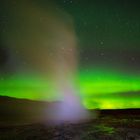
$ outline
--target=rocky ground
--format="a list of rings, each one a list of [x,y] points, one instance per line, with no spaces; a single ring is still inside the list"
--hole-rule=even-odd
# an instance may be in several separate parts
[[[102,117],[98,118],[98,119],[83,123],[76,124],[66,123],[58,125],[49,125],[49,126],[44,123],[42,124],[23,125],[17,126],[1,126],[0,129],[0,140],[140,140],[140,119],[138,118],[122,118]]]
[[[58,105],[60,102],[52,102],[52,103],[19,99],[8,97],[4,97],[0,96],[0,140],[140,140],[140,109],[127,109],[105,110],[87,110],[90,112],[92,120],[82,123],[73,124],[71,123],[65,123],[57,125],[52,125],[48,119],[46,119],[46,115],[44,113],[49,105]]]

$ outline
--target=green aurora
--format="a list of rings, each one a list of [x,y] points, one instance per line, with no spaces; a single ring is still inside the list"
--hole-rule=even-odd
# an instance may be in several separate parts
[[[107,70],[90,68],[89,71],[84,70],[80,70],[79,74],[76,81],[79,86],[80,91],[80,95],[82,99],[84,106],[89,109],[97,109],[95,108],[104,109],[113,109],[134,108],[139,108],[140,106],[140,96],[139,92],[140,90],[140,76],[132,74],[125,74],[122,72],[111,70]],[[49,81],[45,81],[35,76],[18,74],[20,75],[17,75],[10,77],[12,78],[7,78],[1,79],[0,84],[0,94],[4,96],[9,96],[19,98],[24,98],[34,100],[45,100],[50,101],[59,100],[60,98],[57,93],[53,92],[51,86],[49,85]]]
[[[140,37],[140,14],[139,1],[125,0],[118,0],[114,1],[110,0],[106,1],[102,0],[90,0],[92,1],[82,0],[71,1],[67,0],[53,0],[67,13],[69,13],[73,20],[78,40],[80,59],[80,70],[76,77],[75,77],[81,99],[85,107],[89,109],[113,109],[136,108],[140,108]],[[25,39],[28,34],[28,21],[31,26],[31,35],[33,43],[37,34],[40,38],[44,37],[45,32],[39,24],[32,19],[36,13],[31,12],[28,13],[27,7],[20,9],[18,3],[16,8],[16,1],[6,0],[1,3],[0,7],[1,24],[0,22],[1,38],[1,48],[5,50],[9,47],[8,52],[11,52],[11,44],[5,39],[8,36],[12,42],[14,37],[16,41],[21,37],[25,35]],[[28,74],[14,73],[16,75],[4,77],[3,72],[6,73],[5,68],[0,75],[0,95],[34,100],[39,100],[54,101],[62,99],[62,97],[58,97],[58,93],[51,86],[50,80],[46,81],[37,74]],[[36,4],[41,8],[41,11],[47,9],[47,0],[35,0]],[[18,67],[14,68],[16,62],[10,61],[11,66],[7,67],[8,71],[15,69],[18,71]],[[21,10],[23,14],[19,17],[17,9]],[[26,18],[21,26],[24,13]],[[2,58],[2,63],[0,67],[3,67],[4,62]],[[10,57],[6,55],[4,60],[10,58]],[[32,18],[27,18],[31,14]],[[20,26],[23,34],[20,32]],[[17,53],[12,50],[12,53]],[[104,68],[109,66],[109,69]],[[139,73],[135,73],[136,70]],[[97,67],[101,65],[102,67]],[[7,44],[10,44],[8,47]],[[36,30],[34,30],[34,26]]]

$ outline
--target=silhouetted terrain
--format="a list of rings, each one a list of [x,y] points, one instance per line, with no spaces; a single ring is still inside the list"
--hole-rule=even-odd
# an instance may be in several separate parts
[[[32,123],[36,123],[41,122],[47,120],[47,109],[50,105],[54,104],[58,104],[58,102],[50,102],[41,101],[37,101],[22,99],[13,98],[4,96],[0,96],[0,124],[6,125],[15,124],[22,124],[27,123],[25,124]]]
[[[56,125],[52,125],[48,124],[48,121],[46,117],[43,112],[52,104],[57,104],[60,102],[48,103],[50,102],[33,101],[21,99],[17,99],[8,97],[0,97],[0,140],[140,140],[140,109],[114,110],[101,110],[91,111],[91,115],[97,112],[98,116],[96,119],[92,119],[82,123],[73,124],[69,122]]]

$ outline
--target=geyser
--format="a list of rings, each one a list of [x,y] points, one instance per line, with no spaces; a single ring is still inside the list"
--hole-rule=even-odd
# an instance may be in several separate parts
[[[49,86],[53,88],[53,93],[57,94],[61,101],[60,105],[54,107],[50,107],[48,115],[53,114],[51,119],[57,120],[72,121],[86,119],[87,114],[82,104],[78,94],[78,89],[75,84],[75,77],[77,69],[78,61],[78,55],[76,50],[77,42],[73,21],[70,15],[69,15],[60,9],[55,5],[46,2],[46,6],[42,5],[40,1],[10,0],[6,0],[5,11],[6,17],[10,19],[8,24],[5,24],[5,29],[9,29],[3,33],[3,38],[5,45],[15,51],[12,52],[17,52],[18,60],[20,64],[20,71],[17,73],[38,73],[48,80],[50,81]],[[52,94],[51,91],[47,91],[47,94]],[[8,2],[9,6],[6,6]]]

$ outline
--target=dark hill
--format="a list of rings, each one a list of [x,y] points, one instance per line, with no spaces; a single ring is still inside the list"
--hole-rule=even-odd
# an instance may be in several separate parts
[[[49,106],[54,105],[56,105],[57,106],[60,102],[34,101],[35,100],[20,99],[4,96],[0,96],[0,125],[11,124],[18,124],[35,123],[47,121],[48,119],[47,113]],[[131,118],[131,116],[136,118],[140,118],[140,109],[118,109],[114,110],[96,110],[99,118],[105,117],[122,118]],[[95,110],[90,110],[91,114],[93,113],[94,116]]]

